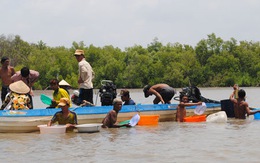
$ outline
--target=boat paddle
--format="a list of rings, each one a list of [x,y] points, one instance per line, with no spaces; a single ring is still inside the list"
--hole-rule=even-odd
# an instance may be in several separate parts
[[[41,101],[45,104],[47,105],[51,105],[52,103],[52,99],[46,95],[45,94],[41,94],[40,97]]]

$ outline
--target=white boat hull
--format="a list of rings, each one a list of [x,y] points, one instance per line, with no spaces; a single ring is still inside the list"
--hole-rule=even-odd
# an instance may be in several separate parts
[[[35,132],[39,131],[38,125],[47,124],[51,119],[54,113],[59,110],[52,109],[48,109],[51,111],[50,115],[29,116],[23,115],[34,111],[32,110],[27,112],[21,111],[17,112],[17,117],[15,112],[13,110],[12,114],[7,114],[3,111],[1,112],[0,119],[0,133],[22,133]],[[157,105],[152,105],[148,107],[154,107],[150,109],[139,109],[134,108],[134,111],[125,111],[119,112],[118,117],[119,122],[131,119],[131,117],[135,115],[139,110],[139,115],[160,115],[159,122],[172,121],[176,121],[176,106],[174,109],[172,104],[163,109],[152,109]],[[112,109],[112,107],[108,107],[107,110],[102,113],[94,113],[92,114],[88,113],[84,114],[81,110],[77,114],[76,109],[70,109],[76,111],[78,119],[78,124],[101,123],[103,119],[106,115],[108,111]],[[204,114],[208,115],[220,111],[220,106],[216,105],[215,107],[207,108]],[[187,116],[194,115],[194,109],[187,109]],[[86,107],[81,109],[87,110],[92,109],[99,109],[103,107]],[[144,106],[139,107],[143,108]]]

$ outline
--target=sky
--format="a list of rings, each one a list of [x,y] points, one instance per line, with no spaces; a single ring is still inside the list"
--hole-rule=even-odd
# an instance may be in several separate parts
[[[164,46],[168,43],[177,43],[195,46],[203,39],[207,39],[207,36],[213,33],[225,41],[230,40],[232,37],[238,41],[252,41],[256,42],[260,41],[260,0],[0,0],[0,16],[1,20],[0,29],[0,35],[10,36],[11,35],[20,35],[21,39],[30,43],[37,43],[42,40],[48,46],[54,47],[59,46],[72,47],[73,41],[79,42],[83,41],[86,46],[93,45],[99,47],[110,45],[117,47],[123,50],[128,47],[139,45],[146,47],[153,42],[156,37]]]

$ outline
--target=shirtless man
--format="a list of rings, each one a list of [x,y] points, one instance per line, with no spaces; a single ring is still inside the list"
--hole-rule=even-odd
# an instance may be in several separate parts
[[[0,69],[0,77],[2,80],[2,86],[1,97],[2,103],[5,99],[6,95],[9,91],[9,86],[12,82],[11,78],[15,73],[15,72],[14,68],[10,66],[10,61],[8,57],[2,57],[1,60],[2,67]]]
[[[171,102],[171,100],[175,94],[174,88],[173,88],[166,84],[160,83],[162,84],[157,84],[152,86],[146,85],[143,90],[144,94],[146,98],[149,97],[149,96],[154,94],[156,97],[153,101],[154,104],[158,104],[160,102],[163,104],[168,103],[166,104],[170,104]]]
[[[127,127],[131,127],[131,125],[127,124],[121,125],[117,124],[117,118],[118,114],[122,107],[122,100],[117,98],[113,100],[113,110],[109,111],[109,112],[103,120],[102,123],[103,123],[102,128],[117,128],[125,126]]]
[[[234,105],[234,110],[235,118],[242,119],[246,119],[246,113],[247,115],[248,116],[254,114],[258,112],[260,112],[260,110],[254,111],[254,112],[250,110],[250,109],[247,102],[245,100],[246,92],[242,89],[241,88],[238,92],[238,99],[235,99],[234,97],[235,95],[235,91],[230,95],[230,99],[231,101]]]
[[[186,106],[189,106],[200,105],[203,103],[201,102],[193,103],[189,103],[189,100],[187,95],[183,95],[181,98],[181,100],[178,106],[177,105],[176,120],[178,122],[183,122],[185,117],[186,117]]]

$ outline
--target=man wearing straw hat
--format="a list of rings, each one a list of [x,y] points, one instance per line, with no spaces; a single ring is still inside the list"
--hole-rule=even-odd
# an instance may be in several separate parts
[[[77,120],[77,116],[75,112],[69,110],[69,108],[71,104],[69,99],[67,98],[61,98],[58,104],[59,108],[63,109],[62,110],[55,113],[53,117],[48,123],[47,125],[50,126],[56,122],[58,122],[59,125],[66,125],[67,127],[67,131],[72,131],[77,124],[78,124]]]
[[[78,62],[79,72],[79,77],[78,81],[80,94],[79,95],[80,102],[81,104],[83,100],[85,100],[93,104],[93,85],[92,81],[94,77],[94,72],[90,64],[85,60],[84,51],[82,50],[77,49],[74,54]]]
[[[10,84],[9,87],[10,91],[11,91],[6,97],[5,102],[4,100],[2,107],[1,105],[1,110],[21,110],[28,109],[31,107],[30,104],[30,99],[28,95],[30,89],[24,82],[20,80],[20,81],[15,82]]]

